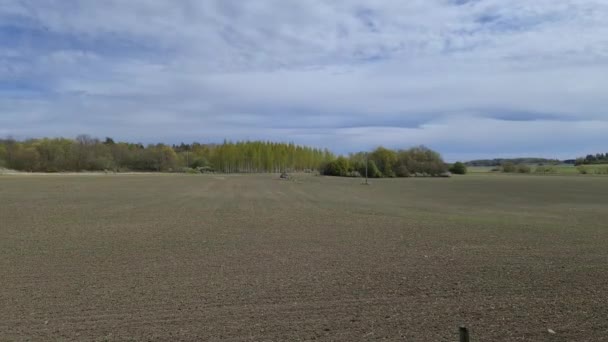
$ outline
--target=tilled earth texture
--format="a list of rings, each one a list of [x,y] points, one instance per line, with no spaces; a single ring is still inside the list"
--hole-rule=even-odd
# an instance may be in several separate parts
[[[0,341],[261,341],[458,341],[458,326],[469,326],[472,341],[608,341],[608,177],[471,175],[446,179],[397,179],[375,180],[367,187],[358,179],[295,176],[295,180],[283,181],[276,175],[52,175],[0,176]]]

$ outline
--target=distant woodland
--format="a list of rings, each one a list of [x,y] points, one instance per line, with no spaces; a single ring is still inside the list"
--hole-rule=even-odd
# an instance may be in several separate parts
[[[447,166],[438,153],[423,146],[396,151],[380,147],[369,153],[363,152],[351,154],[347,157],[337,156],[328,150],[303,146],[290,143],[280,143],[257,141],[231,142],[226,140],[221,144],[184,143],[177,145],[153,144],[145,145],[137,143],[117,142],[110,138],[102,140],[85,135],[81,135],[74,139],[60,138],[29,139],[22,141],[11,139],[0,139],[0,167],[29,172],[104,171],[184,172],[195,173],[204,172],[240,173],[285,172],[310,172],[315,171],[325,175],[351,177],[365,176],[367,163],[367,175],[372,178],[385,177],[438,176],[447,172]]]
[[[509,159],[488,159],[474,160],[464,163],[468,166],[477,166],[490,167],[501,166],[507,163],[518,165],[527,164],[542,165],[540,164],[549,165],[554,165],[559,164],[562,162],[556,159],[534,158],[513,158]]]
[[[32,172],[97,171],[143,171],[166,172],[193,171],[229,173],[299,171],[320,169],[323,164],[334,159],[334,155],[330,151],[287,143],[259,142],[230,142],[226,141],[222,144],[202,144],[198,143],[174,145],[158,144],[143,145],[138,143],[116,142],[111,138],[107,138],[103,141],[86,135],[80,135],[76,139],[56,138],[32,139],[21,141],[10,139],[0,140],[0,165],[11,169]]]
[[[522,158],[500,159],[482,159],[469,161],[465,163],[468,166],[499,167],[506,165],[504,164],[523,165],[546,165],[544,166],[563,164],[585,165],[608,164],[608,153],[598,153],[596,154],[590,154],[586,156],[575,159],[562,160],[539,158]]]
[[[599,153],[594,155],[590,154],[585,157],[576,159],[575,164],[578,165],[583,165],[604,164],[608,164],[608,153],[604,154],[605,153]]]

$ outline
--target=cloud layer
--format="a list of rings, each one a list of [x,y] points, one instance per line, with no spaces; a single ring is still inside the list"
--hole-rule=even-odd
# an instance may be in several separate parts
[[[74,136],[81,133],[147,142],[212,141],[230,139],[270,139],[329,147],[340,153],[378,146],[405,147],[422,143],[441,151],[449,160],[514,155],[537,155],[562,158],[606,150],[608,121],[608,2],[601,0],[511,0],[483,0],[339,1],[310,0],[305,2],[274,0],[247,2],[232,0],[202,1],[125,1],[81,2],[33,0],[2,0],[0,8],[0,134],[25,138],[35,136]]]

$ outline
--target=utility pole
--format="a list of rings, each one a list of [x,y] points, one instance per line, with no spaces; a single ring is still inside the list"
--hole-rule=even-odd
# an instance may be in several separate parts
[[[368,152],[366,152],[365,157],[366,155],[365,164],[365,184],[368,185]]]

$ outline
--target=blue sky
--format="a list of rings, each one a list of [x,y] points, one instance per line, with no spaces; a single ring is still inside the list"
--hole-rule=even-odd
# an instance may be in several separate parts
[[[220,142],[225,138],[287,141],[328,148],[340,153],[369,149],[381,145],[397,149],[422,144],[440,151],[447,160],[518,156],[566,158],[608,150],[608,0],[390,0],[380,1],[336,0],[289,1],[284,0],[250,1],[230,0],[176,1],[120,0],[94,1],[0,0],[0,136],[29,137],[90,135],[142,142]]]

